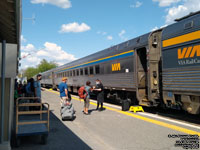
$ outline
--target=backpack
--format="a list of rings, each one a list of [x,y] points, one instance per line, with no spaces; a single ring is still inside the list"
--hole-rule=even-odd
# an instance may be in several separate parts
[[[78,93],[80,99],[85,99],[86,98],[88,94],[86,90],[85,91],[85,86],[83,86],[79,88]]]

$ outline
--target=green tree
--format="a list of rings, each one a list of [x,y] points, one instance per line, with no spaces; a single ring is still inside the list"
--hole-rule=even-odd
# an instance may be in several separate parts
[[[28,67],[24,72],[24,76],[28,77],[26,78],[28,79],[38,74],[39,73],[41,73],[51,69],[57,67],[57,64],[53,62],[49,62],[44,59],[43,59],[38,66],[34,68],[35,67]]]
[[[44,72],[53,68],[57,67],[57,64],[53,62],[47,62],[44,58],[37,67],[38,71],[40,72]]]
[[[28,79],[39,73],[37,68],[32,67],[28,67],[25,71],[24,74],[24,76],[28,77],[26,78]]]

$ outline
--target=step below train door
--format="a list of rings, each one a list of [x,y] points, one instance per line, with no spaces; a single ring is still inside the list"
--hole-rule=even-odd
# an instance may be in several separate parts
[[[147,67],[148,73],[147,72],[148,78],[148,99],[150,102],[151,106],[156,106],[159,104],[160,98],[160,90],[161,85],[159,84],[162,84],[161,79],[161,59],[161,36],[162,30],[158,30],[156,31],[151,33],[149,39],[149,48],[147,52],[148,69]]]
[[[139,105],[148,106],[148,104],[146,103],[148,95],[147,80],[148,82],[147,77],[147,51],[146,47],[142,47],[144,48],[140,48],[136,50],[136,83],[137,81],[136,85],[137,89],[136,92],[137,98],[139,102]]]

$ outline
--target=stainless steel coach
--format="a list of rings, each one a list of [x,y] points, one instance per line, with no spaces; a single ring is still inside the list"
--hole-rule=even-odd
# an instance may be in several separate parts
[[[119,101],[126,99],[130,99],[133,103],[148,106],[157,106],[159,105],[176,109],[183,109],[192,114],[198,114],[200,110],[200,31],[200,12],[196,12],[182,18],[177,19],[175,23],[166,27],[138,37],[98,52],[83,58],[79,59],[43,73],[43,80],[41,81],[44,86],[50,85],[55,88],[61,81],[61,77],[68,77],[69,90],[73,92],[77,92],[78,88],[83,85],[84,85],[87,80],[91,80],[93,86],[96,78],[100,79],[105,87],[105,94],[108,98]]]

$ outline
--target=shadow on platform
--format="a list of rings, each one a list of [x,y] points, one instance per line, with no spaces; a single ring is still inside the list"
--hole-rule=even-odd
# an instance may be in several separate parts
[[[58,118],[51,112],[50,113],[50,131],[48,137],[47,144],[45,145],[40,144],[40,136],[23,137],[21,140],[21,144],[20,147],[16,148],[12,148],[12,150],[37,150],[35,149],[42,150],[68,150],[66,149],[73,150],[91,150],[92,148],[90,147],[82,140],[75,134]]]

